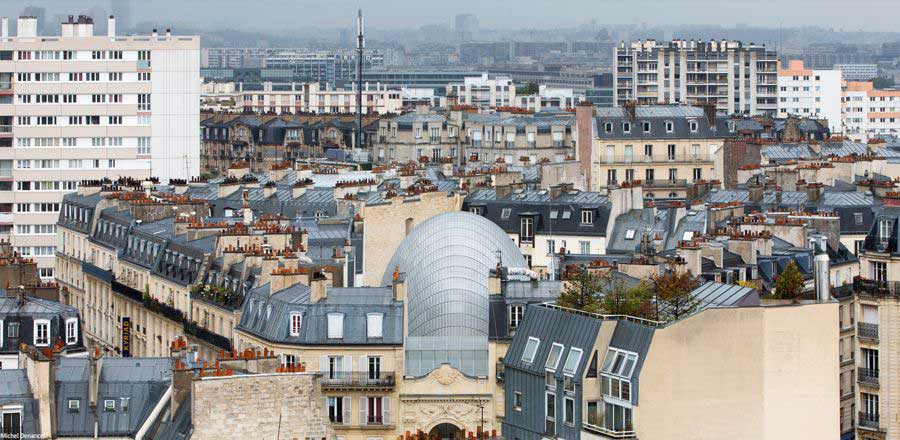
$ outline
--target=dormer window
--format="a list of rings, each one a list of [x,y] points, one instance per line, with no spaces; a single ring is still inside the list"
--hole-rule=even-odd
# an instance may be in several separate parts
[[[327,316],[327,335],[328,339],[343,339],[343,325],[344,315],[340,313],[329,313]]]
[[[643,121],[642,124],[642,129],[644,133],[649,133],[651,130],[651,123],[647,121]]]
[[[368,313],[366,317],[367,317],[367,338],[383,338],[383,314],[379,313]]]
[[[33,341],[35,346],[49,346],[50,340],[50,321],[43,319],[35,319],[34,322],[34,339]]]
[[[570,376],[574,375],[577,369],[583,354],[583,350],[579,348],[571,347],[563,367],[563,373]]]
[[[540,339],[533,337],[529,337],[524,350],[523,349],[522,361],[529,364],[533,363],[540,345]]]
[[[624,133],[630,133],[631,129],[631,124],[628,122],[624,122],[622,125],[622,129]]]
[[[604,125],[605,132],[607,133],[611,133],[612,131],[612,126],[613,126],[611,122],[606,122]]]
[[[689,125],[690,129],[691,132],[694,133],[698,132],[698,122],[696,121],[690,121]]]
[[[290,328],[289,328],[291,336],[299,336],[301,331],[302,325],[302,314],[298,313],[292,313],[290,316]]]
[[[509,308],[509,319],[508,323],[510,329],[516,329],[520,324],[524,316],[524,312],[525,308],[524,305],[511,305]]]
[[[546,362],[545,369],[555,371],[557,368],[564,348],[563,344],[553,343]]]
[[[666,121],[665,124],[665,129],[667,133],[672,133],[674,130],[674,123],[671,121]]]
[[[72,345],[78,343],[78,318],[69,318],[65,320],[66,338],[66,345]]]
[[[585,225],[589,225],[593,224],[593,211],[589,210],[582,210],[581,213],[581,224]]]

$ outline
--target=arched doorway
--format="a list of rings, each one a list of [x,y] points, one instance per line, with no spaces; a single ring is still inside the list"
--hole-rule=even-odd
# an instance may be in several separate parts
[[[450,423],[442,423],[435,426],[428,434],[429,439],[452,440],[463,440],[463,434],[461,429]]]

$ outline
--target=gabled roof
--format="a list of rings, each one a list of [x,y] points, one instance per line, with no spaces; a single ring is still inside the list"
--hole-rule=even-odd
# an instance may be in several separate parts
[[[504,365],[508,368],[512,368],[543,377],[546,371],[546,363],[553,343],[563,344],[564,348],[556,371],[558,377],[562,377],[563,366],[572,348],[580,348],[583,352],[574,377],[579,382],[591,357],[596,338],[602,325],[615,325],[615,322],[603,322],[595,318],[537,305],[530,305],[525,312],[526,318],[519,327],[504,357]],[[529,338],[535,338],[540,341],[533,362],[529,363],[522,359]]]

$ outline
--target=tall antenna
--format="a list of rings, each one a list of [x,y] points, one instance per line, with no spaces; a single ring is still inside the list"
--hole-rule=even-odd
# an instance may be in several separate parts
[[[357,55],[357,80],[356,131],[356,140],[354,148],[363,148],[362,141],[362,70],[364,43],[364,23],[361,9],[358,9],[358,16]]]

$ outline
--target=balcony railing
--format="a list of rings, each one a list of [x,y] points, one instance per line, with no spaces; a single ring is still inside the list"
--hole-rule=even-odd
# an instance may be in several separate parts
[[[865,368],[858,368],[858,382],[862,384],[874,386],[879,386],[879,370],[875,369]]]
[[[878,324],[867,323],[859,322],[858,325],[858,337],[861,339],[866,339],[874,341],[879,341],[879,328]]]
[[[858,295],[863,296],[877,297],[880,296],[900,296],[900,282],[896,281],[879,281],[855,277],[853,283],[853,289]]]
[[[392,372],[334,372],[332,373],[325,373],[322,379],[322,387],[329,388],[343,388],[350,387],[354,388],[358,387],[371,388],[395,387],[395,374]]]
[[[587,422],[582,424],[583,429],[590,432],[600,434],[604,437],[618,439],[631,439],[636,438],[636,432],[632,430],[615,431],[598,425],[594,423]]]
[[[858,419],[860,428],[876,430],[880,430],[880,422],[879,424],[880,415],[863,412],[859,412]]]
[[[698,162],[713,161],[712,155],[697,153],[699,154],[667,155],[663,156],[631,155],[601,155],[599,158],[601,163],[663,163],[686,162]]]

